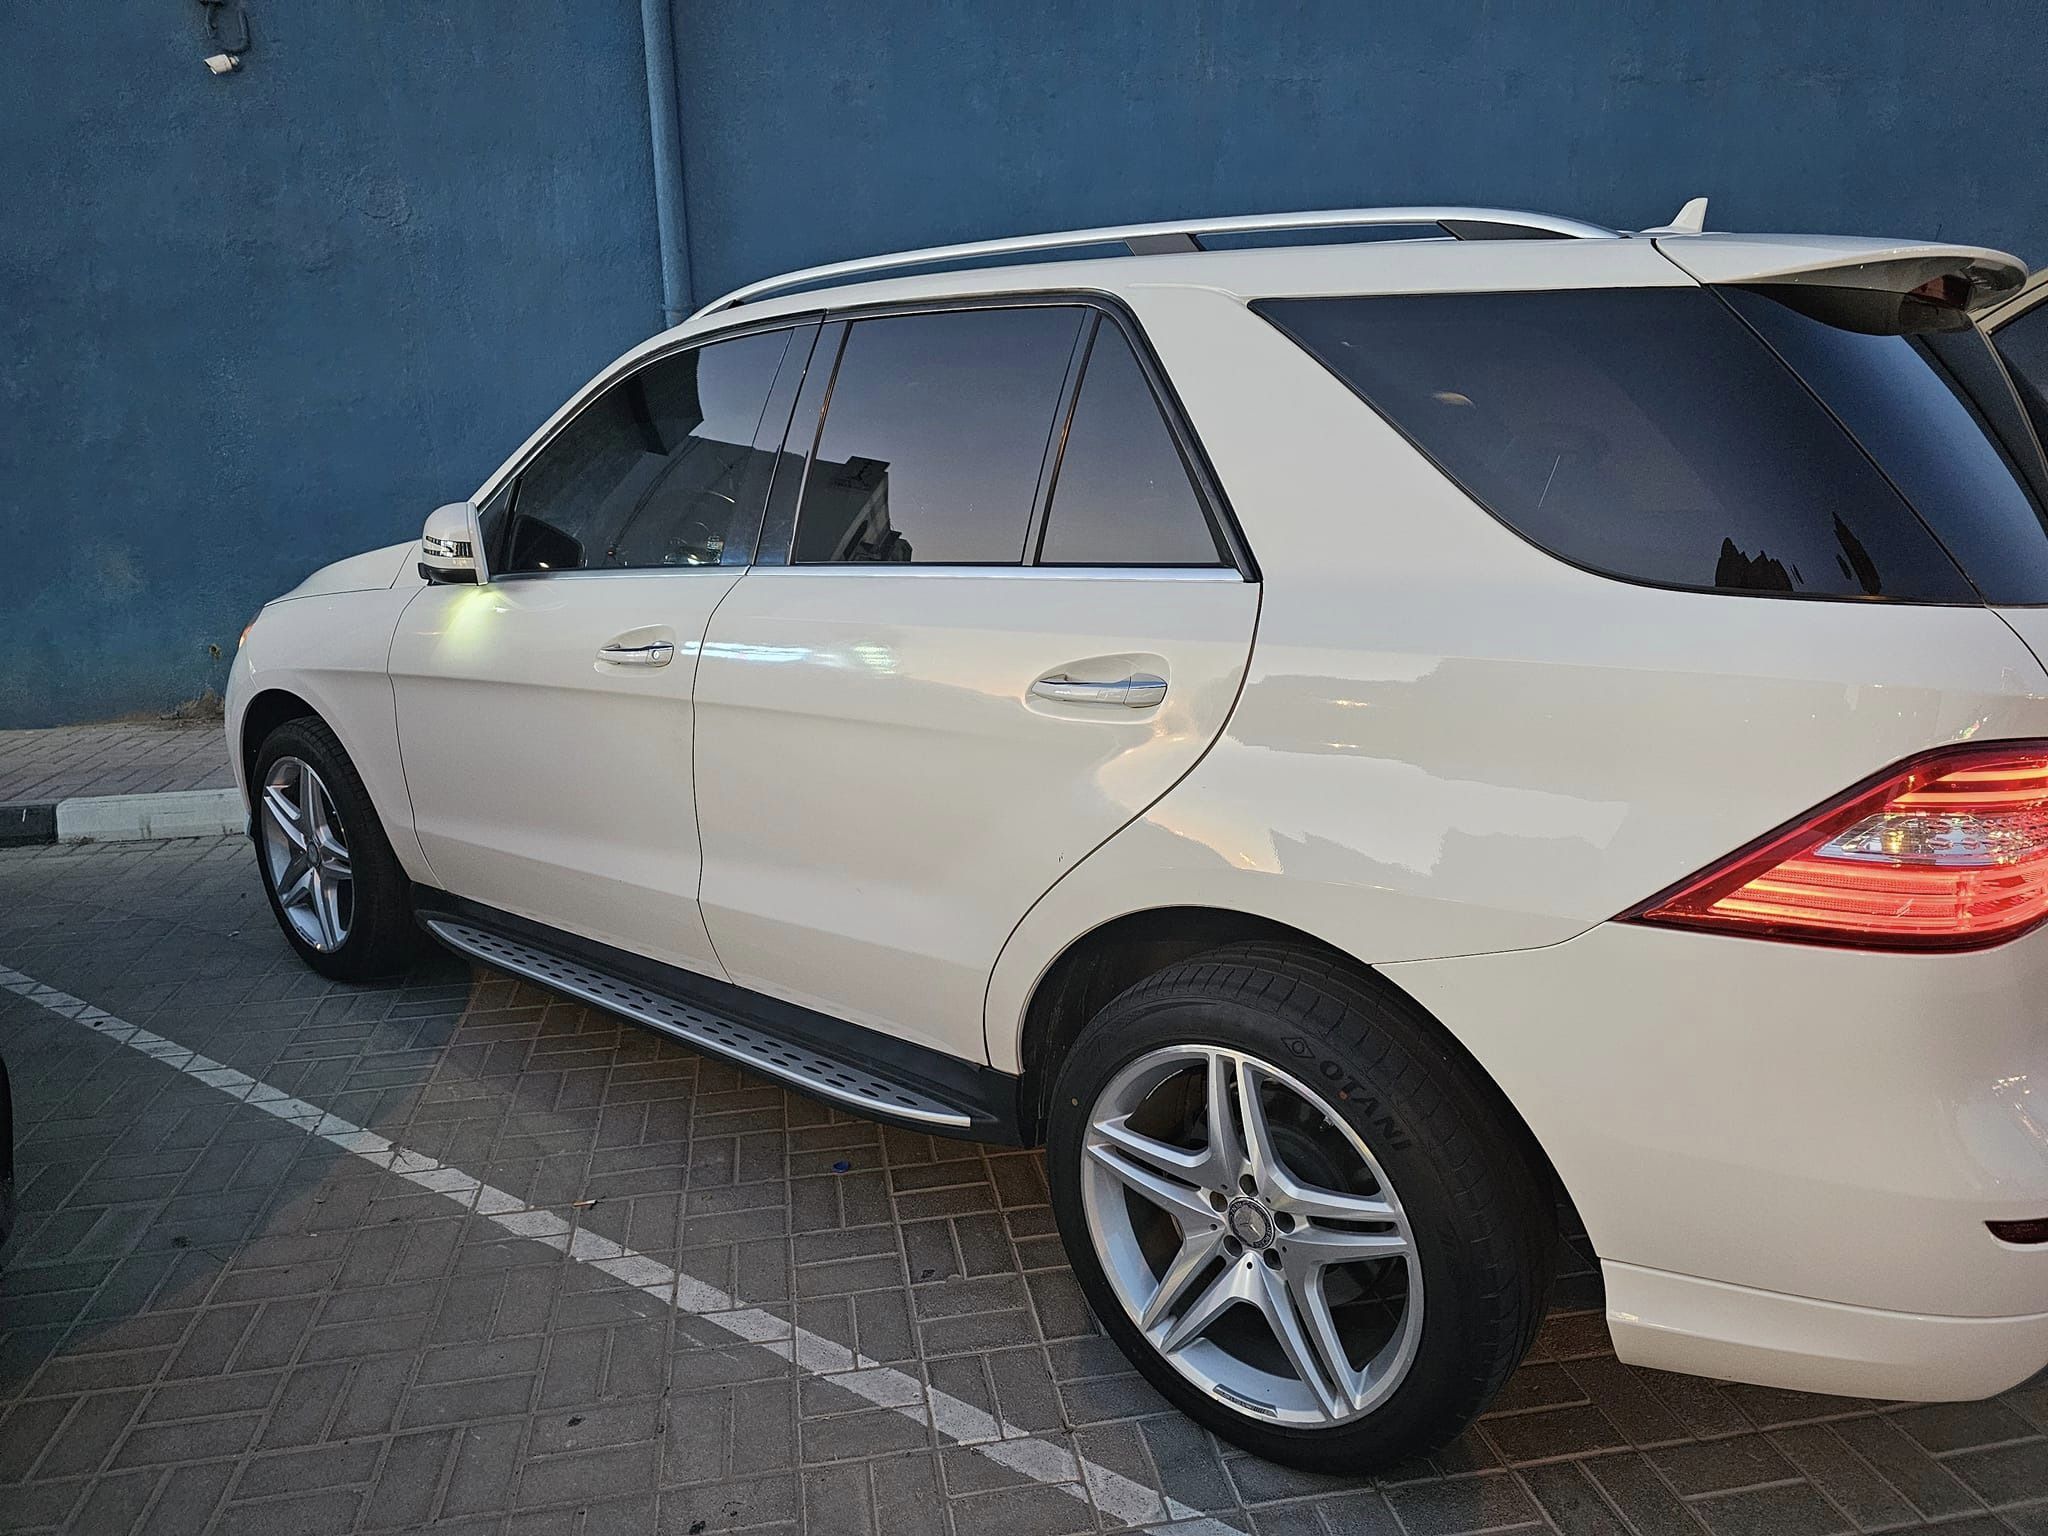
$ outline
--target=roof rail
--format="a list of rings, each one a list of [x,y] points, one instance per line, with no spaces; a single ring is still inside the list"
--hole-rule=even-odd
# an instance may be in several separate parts
[[[1617,231],[1585,222],[1537,213],[1470,207],[1415,206],[1311,211],[1145,223],[979,241],[861,258],[808,268],[755,282],[727,293],[695,312],[700,316],[790,290],[833,281],[911,268],[936,267],[988,257],[1122,243],[1134,255],[1200,251],[1203,236],[1273,233],[1286,231],[1434,225],[1456,239],[1545,238],[1620,238]]]

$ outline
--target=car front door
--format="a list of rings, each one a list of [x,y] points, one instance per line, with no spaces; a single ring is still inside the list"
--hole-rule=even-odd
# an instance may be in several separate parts
[[[491,568],[485,584],[426,586],[404,612],[389,657],[402,759],[420,842],[435,876],[453,894],[711,976],[722,975],[697,908],[699,849],[692,786],[692,684],[705,623],[750,559],[782,429],[816,327],[762,331],[664,354],[597,392],[536,451],[481,519]],[[782,400],[783,421],[768,421],[771,395]]]
[[[964,1057],[982,1058],[982,998],[1002,942],[1038,896],[1191,768],[1226,722],[1247,662],[1260,598],[1190,435],[1166,410],[1158,379],[1123,320],[1090,304],[1042,300],[1007,306],[859,316],[824,326],[791,425],[789,461],[808,461],[804,477],[778,477],[756,565],[713,615],[696,684],[697,782],[704,855],[703,909],[711,939],[734,982]]]

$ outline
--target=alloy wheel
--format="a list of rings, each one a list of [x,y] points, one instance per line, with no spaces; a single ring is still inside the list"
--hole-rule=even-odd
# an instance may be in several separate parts
[[[1242,1051],[1188,1043],[1146,1053],[1113,1077],[1091,1108],[1083,1143],[1082,1199],[1097,1258],[1130,1320],[1166,1361],[1205,1392],[1250,1417],[1304,1427],[1324,1427],[1357,1419],[1376,1407],[1404,1378],[1421,1339],[1423,1278],[1408,1220],[1380,1165],[1363,1141],[1321,1094],[1291,1074]]]
[[[298,936],[318,952],[332,953],[346,942],[354,919],[354,882],[345,833],[326,785],[310,764],[295,756],[281,756],[270,766],[259,798],[259,821],[267,873],[285,916]]]

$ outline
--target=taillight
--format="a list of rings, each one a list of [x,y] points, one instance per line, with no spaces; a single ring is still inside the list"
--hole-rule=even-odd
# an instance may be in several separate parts
[[[1886,772],[1624,914],[1621,919],[1771,937],[1889,949],[1963,949],[1987,946],[2015,936],[2048,917],[2048,743],[2006,741],[1937,750]]]

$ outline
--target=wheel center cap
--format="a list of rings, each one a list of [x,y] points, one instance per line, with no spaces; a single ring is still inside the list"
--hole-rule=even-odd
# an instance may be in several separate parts
[[[1271,1216],[1260,1202],[1249,1198],[1241,1198],[1231,1202],[1227,1209],[1226,1222],[1231,1234],[1248,1248],[1263,1249],[1271,1244],[1275,1235],[1275,1226]]]

